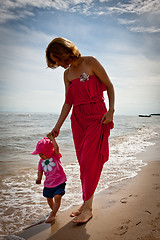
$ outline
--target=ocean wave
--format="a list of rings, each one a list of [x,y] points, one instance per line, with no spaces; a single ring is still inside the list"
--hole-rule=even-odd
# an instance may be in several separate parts
[[[45,199],[42,195],[43,187],[43,181],[41,185],[35,185],[35,180],[37,176],[37,167],[39,156],[32,156],[31,153],[35,148],[37,141],[45,135],[50,127],[57,118],[57,115],[52,115],[32,114],[28,117],[26,114],[16,115],[11,114],[2,117],[1,126],[2,130],[1,145],[1,153],[2,172],[0,176],[2,181],[0,190],[1,194],[0,206],[1,210],[0,216],[1,220],[1,234],[12,234],[33,223],[38,223],[39,219],[43,219],[50,211]],[[147,147],[155,144],[149,139],[156,137],[160,128],[159,120],[155,118],[146,119],[140,119],[137,117],[126,117],[122,116],[115,118],[115,128],[111,131],[110,146],[110,159],[104,166],[99,184],[96,190],[97,193],[105,189],[110,189],[117,183],[135,176],[146,163],[135,158],[135,154],[142,151],[145,151]],[[67,120],[64,125],[57,139],[62,153],[62,163],[68,179],[66,187],[66,193],[62,199],[62,203],[60,211],[63,211],[71,206],[82,202],[82,193],[80,179],[79,166],[76,157],[70,126],[70,120]],[[28,127],[25,128],[24,119]]]

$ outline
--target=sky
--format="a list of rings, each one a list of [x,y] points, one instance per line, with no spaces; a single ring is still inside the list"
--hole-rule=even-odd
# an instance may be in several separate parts
[[[47,46],[52,39],[56,37],[64,37],[74,42],[79,49],[82,55],[96,57],[106,70],[114,86],[116,96],[115,113],[118,115],[134,115],[141,114],[160,113],[160,0],[86,0],[0,0],[0,107],[0,111],[4,112],[44,112],[59,113],[64,101],[64,88],[63,75],[64,69],[58,68],[54,70],[47,68],[45,57],[45,51]],[[106,102],[108,107],[107,96],[105,92]]]

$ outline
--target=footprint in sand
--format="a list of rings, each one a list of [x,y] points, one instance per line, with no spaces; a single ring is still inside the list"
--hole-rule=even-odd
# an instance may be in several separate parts
[[[160,207],[160,203],[159,203],[155,206]]]
[[[131,221],[129,218],[128,220],[124,221],[120,227],[118,227],[117,232],[116,231],[115,235],[123,235],[127,232],[129,228],[128,225]]]
[[[122,203],[127,203],[127,198],[123,197],[125,198],[121,198],[120,201]]]
[[[152,174],[152,176],[159,176],[159,173],[154,173],[156,174]]]
[[[153,189],[155,190],[159,190],[160,189],[160,185],[156,183],[154,184],[152,185],[154,185]]]
[[[145,210],[146,213],[151,214],[151,212],[147,210]]]
[[[120,199],[120,202],[123,203],[127,203],[128,199],[129,198],[133,197],[137,197],[139,195],[131,195],[133,194],[129,195],[128,197],[124,197]]]

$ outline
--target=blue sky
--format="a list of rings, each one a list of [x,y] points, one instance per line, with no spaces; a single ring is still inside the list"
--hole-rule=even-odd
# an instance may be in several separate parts
[[[121,1],[111,0],[58,0],[54,1],[50,0],[8,0],[4,1],[0,1],[0,64],[0,111],[31,112],[46,112],[59,113],[64,100],[63,69],[59,68],[55,70],[47,69],[45,59],[45,50],[48,44],[53,38],[61,36],[67,38],[75,43],[83,55],[93,55],[102,63],[115,87],[116,97],[116,114],[125,114],[129,115],[155,113],[160,112],[160,16],[160,4],[159,0],[125,0]]]

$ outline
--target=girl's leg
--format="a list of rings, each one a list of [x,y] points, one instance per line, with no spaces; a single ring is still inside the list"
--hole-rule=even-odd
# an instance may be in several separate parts
[[[47,198],[47,200],[48,204],[51,209],[52,210],[53,210],[54,202],[53,198]]]
[[[60,195],[55,195],[54,198],[54,202],[51,214],[49,216],[46,220],[46,223],[49,223],[54,221],[56,216],[56,214],[60,206],[62,196]]]
[[[89,221],[93,216],[92,209],[93,197],[93,195],[90,199],[84,202],[81,213],[71,221],[74,223],[85,223]]]

